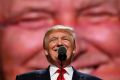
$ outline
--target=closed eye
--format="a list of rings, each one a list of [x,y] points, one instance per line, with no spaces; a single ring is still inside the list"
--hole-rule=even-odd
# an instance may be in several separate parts
[[[16,17],[16,19],[14,20],[17,20],[13,22],[16,22],[11,24],[13,24],[18,26],[19,27],[27,28],[31,29],[29,28],[34,29],[42,28],[45,27],[43,28],[53,25],[54,21],[53,13],[48,11],[42,10],[38,11],[32,11],[24,13]]]
[[[48,40],[51,41],[49,42],[55,41],[59,38],[54,37]]]
[[[92,12],[90,13],[80,14],[83,16],[88,16],[95,17],[100,16],[98,17],[107,16],[114,16],[116,15],[108,12],[102,12],[96,13]]]

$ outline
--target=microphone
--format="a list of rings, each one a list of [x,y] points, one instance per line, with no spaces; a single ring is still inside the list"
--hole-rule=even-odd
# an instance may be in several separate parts
[[[65,47],[64,46],[60,46],[58,50],[58,59],[61,61],[65,61],[67,57],[66,53],[67,51]]]

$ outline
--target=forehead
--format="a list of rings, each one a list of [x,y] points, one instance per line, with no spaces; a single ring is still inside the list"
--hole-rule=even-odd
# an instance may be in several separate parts
[[[32,8],[36,8],[39,9],[43,8],[51,10],[58,10],[65,9],[63,10],[71,8],[72,10],[72,8],[76,8],[76,9],[78,8],[82,10],[88,8],[88,7],[91,8],[101,7],[101,9],[108,10],[110,10],[115,11],[115,7],[117,3],[118,0],[15,0],[14,2],[11,10],[13,11],[11,12],[15,12],[17,13],[24,10]]]
[[[11,9],[12,14],[18,14],[26,11],[32,9],[30,10],[34,10],[35,8],[35,10],[44,9],[51,9],[52,11],[53,6],[52,8],[53,1],[51,0],[14,0],[14,4],[13,2]]]
[[[62,36],[71,36],[71,33],[69,31],[65,30],[55,30],[48,33],[49,38],[50,37],[52,37],[57,36],[55,37]]]
[[[118,5],[117,7],[118,3],[118,0],[76,0],[76,2],[74,2],[75,7],[79,9],[80,10],[90,10],[96,12],[102,11],[106,12],[107,11],[113,13],[117,14],[115,13],[117,13],[117,9]]]

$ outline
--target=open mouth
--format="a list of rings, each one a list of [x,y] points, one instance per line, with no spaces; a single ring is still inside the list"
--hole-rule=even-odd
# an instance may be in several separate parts
[[[59,49],[54,49],[54,51],[57,51]]]
[[[96,70],[101,66],[99,65],[94,65],[92,66],[82,67],[78,69],[79,71],[85,73],[89,74]]]
[[[72,65],[78,70],[78,71],[89,74],[93,74],[104,68],[105,66],[109,65],[109,60],[110,60],[108,56],[107,55],[100,52],[95,51],[97,52],[90,51],[92,52],[88,51],[88,52],[78,53],[77,57],[75,58],[76,60],[75,59]]]
[[[53,49],[52,47],[53,51],[56,51],[54,52],[58,51],[58,47],[54,47]]]

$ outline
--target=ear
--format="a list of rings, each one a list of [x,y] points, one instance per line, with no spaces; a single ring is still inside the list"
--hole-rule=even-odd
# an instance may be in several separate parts
[[[74,48],[73,53],[76,53],[76,48]]]
[[[45,54],[47,57],[48,53],[47,50],[45,50]]]

